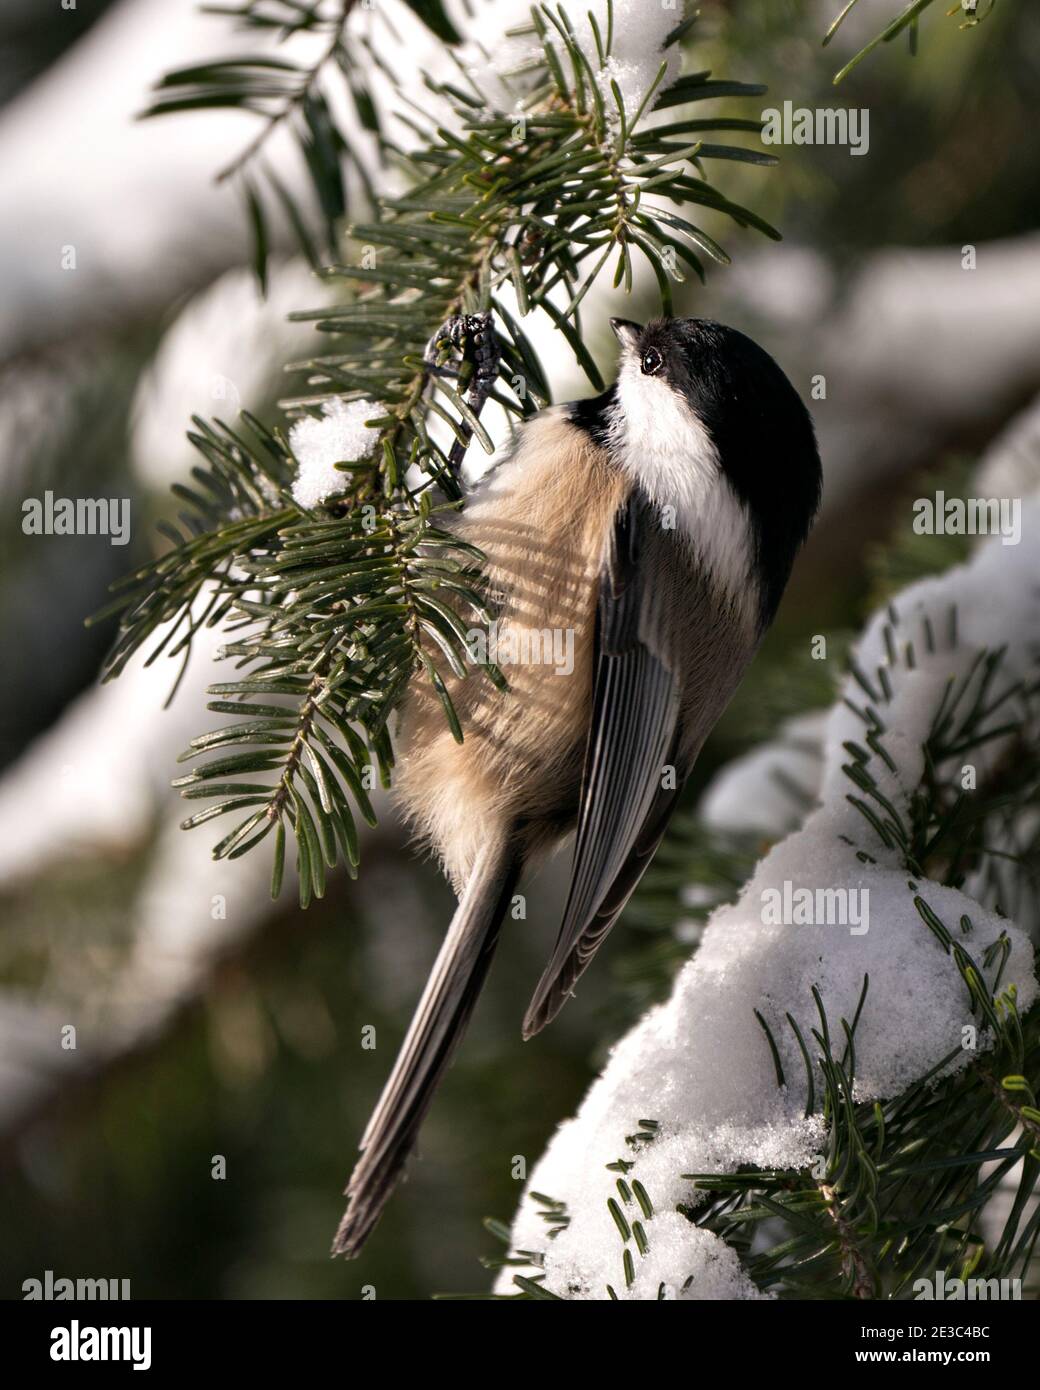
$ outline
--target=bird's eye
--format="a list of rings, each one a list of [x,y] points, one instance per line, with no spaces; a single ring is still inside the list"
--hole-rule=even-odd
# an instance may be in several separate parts
[[[642,358],[642,373],[648,375],[655,375],[660,371],[663,365],[663,358],[658,349],[651,347],[644,354]]]

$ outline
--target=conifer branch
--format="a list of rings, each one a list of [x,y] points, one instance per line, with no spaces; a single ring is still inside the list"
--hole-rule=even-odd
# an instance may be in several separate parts
[[[595,30],[597,54],[585,53],[563,6],[533,7],[531,33],[541,52],[516,91],[517,109],[506,114],[464,74],[467,87],[426,77],[425,87],[452,119],[440,126],[417,113],[415,149],[395,155],[409,186],[341,239],[337,224],[339,156],[348,146],[342,132],[328,132],[324,147],[335,167],[315,164],[331,237],[348,256],[321,269],[322,278],[341,291],[338,302],[292,315],[331,337],[333,350],[294,364],[305,389],[284,405],[297,418],[335,401],[370,403],[373,446],[364,456],[341,460],[342,479],[318,507],[303,506],[293,491],[298,461],[284,435],[244,416],[244,429],[196,420],[192,441],[204,458],[191,487],[173,489],[185,508],[178,525],[162,528],[171,548],[126,581],[105,613],[121,615],[105,677],[116,676],[151,635],[186,658],[200,624],[223,625],[232,637],[223,650],[241,674],[212,687],[210,709],[235,721],[199,736],[182,756],[194,769],[175,783],[185,796],[211,802],[183,823],[189,828],[226,814],[243,817],[213,850],[217,857],[238,857],[275,832],[274,891],[282,881],[287,826],[295,840],[302,903],[324,892],[326,869],[342,859],[352,873],[358,860],[355,812],[372,821],[368,791],[392,775],[389,717],[411,678],[428,680],[457,739],[465,737],[441,671],[470,672],[469,625],[492,620],[480,579],[481,557],[438,523],[462,500],[457,470],[472,438],[492,447],[475,407],[488,395],[516,419],[550,402],[550,383],[521,321],[535,309],[549,316],[595,389],[604,384],[585,340],[580,308],[599,270],[616,255],[614,285],[631,288],[636,253],[652,265],[665,313],[684,267],[703,277],[705,259],[726,263],[724,249],[686,213],[698,206],[776,238],[772,227],[719,192],[704,175],[705,160],[775,161],[758,151],[702,141],[709,129],[755,131],[759,123],[722,117],[649,124],[646,113],[731,96],[758,95],[762,88],[690,74],[660,92],[666,64],[636,110],[628,109],[616,81],[604,88],[597,69],[610,55],[610,36]],[[314,107],[322,62],[302,77],[267,61],[182,70],[166,80],[162,110],[232,103],[288,120],[292,103]],[[429,346],[444,324],[479,315],[498,345],[498,371],[474,393],[474,360],[466,347],[453,374]],[[329,56],[340,62],[353,12],[343,3],[320,22],[330,33]],[[279,6],[255,0],[236,13],[254,25],[274,25]],[[474,678],[504,683],[495,668],[485,664]],[[436,7],[414,6],[431,25]]]
[[[933,4],[935,0],[910,0],[884,27],[880,32],[861,48],[854,55],[835,75],[833,81],[836,86],[865,58],[883,44],[891,42],[906,32],[911,56],[917,51],[919,25],[922,16]],[[973,29],[992,12],[996,0],[954,0],[954,4],[946,13],[948,18],[960,16],[960,29]],[[830,43],[851,13],[859,5],[859,0],[847,0],[827,30],[823,40],[824,47]]]
[[[781,1048],[762,1012],[755,1014],[768,1042],[778,1088],[803,1080],[807,1115],[823,1115],[825,1147],[813,1168],[683,1173],[692,1197],[679,1211],[737,1251],[746,1274],[761,1291],[787,1298],[906,1298],[919,1278],[1026,1280],[1035,1273],[1040,1221],[1035,1199],[1040,1176],[1040,1008],[1021,1015],[1016,990],[1001,983],[1008,942],[1004,931],[982,942],[970,917],[944,922],[917,890],[917,876],[957,889],[971,876],[973,895],[998,916],[1036,901],[1036,834],[1029,811],[1040,792],[1040,755],[1034,735],[1040,681],[1008,675],[1005,650],[979,651],[938,698],[924,746],[921,778],[904,815],[885,796],[883,771],[891,770],[885,713],[900,666],[906,672],[959,645],[956,610],[941,625],[926,618],[910,627],[893,606],[880,638],[885,660],[871,671],[849,666],[863,698],[848,703],[863,725],[863,738],[846,742],[849,797],[863,819],[860,858],[895,852],[907,874],[922,930],[931,932],[963,984],[965,1012],[980,1040],[966,1053],[959,1043],[899,1096],[867,1101],[856,1098],[856,1038],[871,984],[865,977],[857,1008],[833,1037],[823,995],[812,989],[819,1026],[806,1031],[785,1015],[804,1068],[801,1079],[784,1073]],[[754,835],[710,829],[691,815],[677,822],[635,903],[643,938],[621,974],[629,1018],[662,999],[690,949],[673,932],[677,916],[703,916],[740,891],[765,847]],[[531,1277],[544,1280],[544,1254],[509,1248],[494,1267],[517,1270],[515,1298],[533,1297]],[[979,1225],[998,1194],[1005,1204],[999,1222],[984,1241]],[[969,803],[956,789],[965,763],[981,769]],[[692,882],[708,890],[695,908],[678,899],[678,888]],[[936,553],[929,549],[918,573],[932,573]],[[949,544],[946,563],[961,559],[957,544]],[[999,739],[1000,756],[984,757]]]

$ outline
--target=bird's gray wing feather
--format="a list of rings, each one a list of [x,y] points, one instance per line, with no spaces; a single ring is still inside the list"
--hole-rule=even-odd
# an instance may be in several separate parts
[[[683,713],[683,646],[698,621],[682,598],[684,563],[679,559],[674,536],[662,531],[659,520],[637,491],[618,513],[609,555],[600,580],[594,665],[592,715],[586,753],[570,892],[554,953],[536,991],[524,1021],[524,1037],[534,1035],[554,1017],[620,913],[656,850],[692,762]],[[673,778],[664,776],[668,766],[676,770]]]

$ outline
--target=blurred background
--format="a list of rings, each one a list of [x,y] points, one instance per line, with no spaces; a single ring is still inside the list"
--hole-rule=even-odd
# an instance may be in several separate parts
[[[164,69],[256,45],[187,0],[82,0],[73,8],[6,0],[1,17],[0,156],[6,203],[0,234],[0,643],[0,1226],[0,1296],[18,1299],[23,1280],[44,1275],[129,1278],[134,1298],[415,1298],[486,1290],[484,1217],[510,1219],[524,1172],[578,1101],[610,1044],[649,996],[637,986],[639,956],[671,951],[685,930],[635,902],[573,1002],[548,1032],[522,1045],[518,1024],[554,935],[564,863],[550,864],[530,890],[528,923],[507,933],[470,1033],[424,1128],[422,1155],[359,1261],[333,1264],[327,1255],[358,1136],[392,1059],[454,903],[434,868],[411,855],[390,810],[364,844],[359,881],[333,876],[327,897],[301,915],[291,894],[270,903],[266,852],[214,865],[207,829],[181,833],[175,758],[202,729],[216,643],[200,644],[168,708],[178,663],[137,664],[114,685],[95,685],[110,627],[83,627],[113,581],[161,545],[151,523],[172,511],[166,490],[192,467],[185,431],[192,412],[229,418],[240,406],[277,421],[284,365],[307,349],[309,329],[285,320],[323,293],[285,238],[265,300],[258,295],[240,200],[211,176],[251,138],[250,118],[236,111],[135,121]],[[868,154],[837,146],[780,147],[780,167],[713,166],[714,181],[783,230],[783,244],[709,224],[735,261],[682,291],[680,312],[719,317],[754,335],[781,363],[814,411],[825,463],[825,510],[760,659],[700,760],[690,806],[716,770],[812,702],[825,703],[837,661],[809,672],[809,637],[856,629],[877,597],[880,547],[910,535],[911,499],[971,464],[1040,393],[1040,10],[1024,0],[999,0],[984,24],[965,32],[940,3],[926,13],[916,57],[902,41],[878,49],[836,90],[834,71],[896,11],[890,0],[865,0],[831,48],[820,47],[839,0],[703,0],[684,66],[770,86],[761,106],[866,107],[870,118]],[[129,498],[133,525],[125,547],[104,536],[23,534],[22,503],[50,491],[57,497]],[[609,368],[608,312],[653,313],[651,287],[637,286],[637,305],[619,307],[604,286],[587,314],[593,346]],[[558,400],[589,393],[559,354]],[[760,114],[722,101],[727,114]]]

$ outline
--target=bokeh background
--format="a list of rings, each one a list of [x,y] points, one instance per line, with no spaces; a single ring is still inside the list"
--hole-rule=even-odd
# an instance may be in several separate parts
[[[181,833],[175,758],[209,718],[202,707],[216,647],[199,647],[168,709],[177,664],[162,660],[99,689],[95,678],[111,629],[82,625],[117,576],[155,552],[154,520],[171,512],[166,489],[192,467],[185,431],[191,412],[228,417],[241,405],[275,421],[284,365],[307,348],[307,331],[285,315],[317,303],[318,287],[285,240],[264,302],[249,268],[249,235],[237,197],[211,175],[250,138],[248,118],[233,111],[136,122],[151,85],[167,67],[251,46],[221,18],[200,16],[189,0],[82,0],[74,7],[6,0],[0,19],[0,161],[5,195],[0,241],[0,1224],[0,1296],[18,1299],[23,1279],[55,1275],[129,1278],[134,1298],[419,1298],[487,1289],[485,1216],[509,1220],[520,1190],[516,1158],[534,1162],[556,1124],[574,1109],[611,1040],[644,1002],[638,959],[675,948],[675,924],[635,902],[572,1003],[548,1032],[522,1045],[518,1023],[555,932],[565,863],[550,864],[531,888],[528,922],[508,932],[470,1033],[423,1132],[422,1155],[360,1260],[343,1265],[326,1256],[358,1135],[385,1076],[453,904],[436,870],[411,854],[390,810],[365,843],[359,881],[333,875],[327,898],[301,915],[290,894],[270,903],[265,855],[214,865],[206,830]],[[858,627],[878,592],[880,550],[910,533],[910,499],[971,463],[1040,392],[1040,10],[1026,0],[999,0],[985,23],[965,33],[940,3],[927,13],[916,57],[901,42],[881,48],[835,91],[833,72],[896,8],[887,0],[862,0],[846,36],[826,51],[819,43],[839,0],[704,0],[685,64],[770,87],[765,105],[867,107],[870,153],[857,158],[841,147],[783,147],[779,168],[714,167],[717,182],[784,230],[782,245],[717,227],[735,263],[683,291],[682,312],[721,317],[759,338],[806,396],[822,373],[827,398],[812,401],[826,469],[826,507],[761,658],[706,750],[689,794],[691,808],[714,770],[804,707],[809,682],[824,701],[837,664],[809,670],[808,638]],[[59,497],[129,497],[134,525],[125,548],[98,536],[24,536],[21,503],[50,489]],[[653,313],[650,286],[627,307],[600,290],[588,315],[593,346],[609,366],[608,312]],[[558,400],[588,392],[558,353]]]

